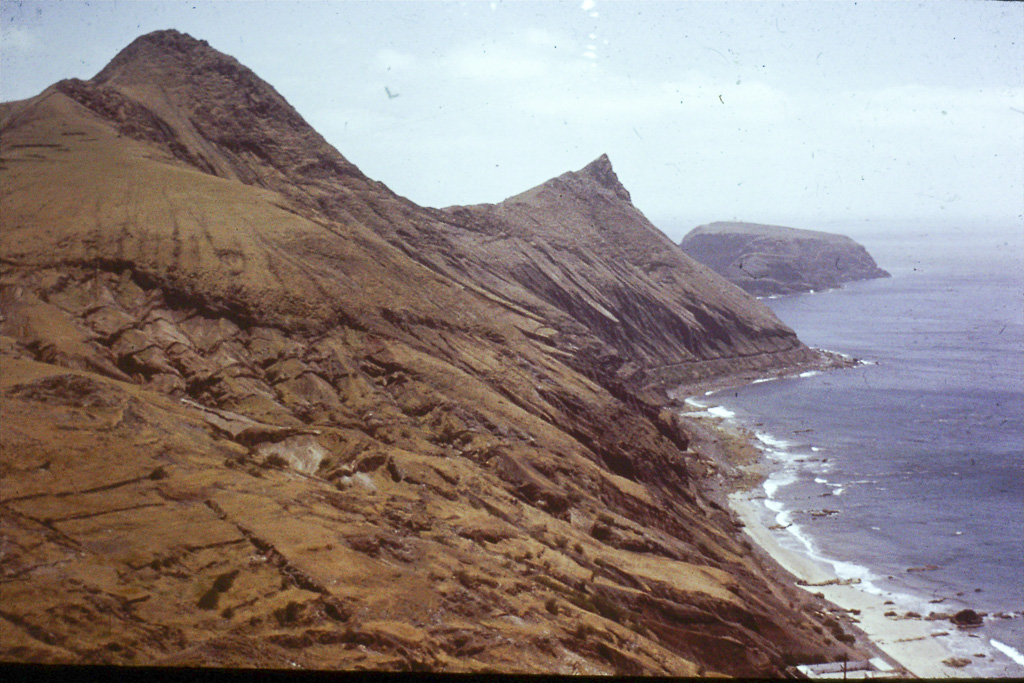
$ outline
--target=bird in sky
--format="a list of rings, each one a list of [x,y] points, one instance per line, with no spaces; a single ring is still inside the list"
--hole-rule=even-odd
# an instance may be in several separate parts
[[[392,93],[389,88],[385,85],[385,90],[387,95],[389,99],[393,99],[398,97],[401,95],[397,93]]]

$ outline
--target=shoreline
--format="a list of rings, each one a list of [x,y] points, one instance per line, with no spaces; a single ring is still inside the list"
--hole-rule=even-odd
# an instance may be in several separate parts
[[[747,537],[793,577],[797,586],[818,595],[845,613],[872,645],[913,676],[924,678],[960,677],[965,678],[977,677],[970,666],[954,667],[943,662],[957,660],[958,655],[940,640],[958,628],[947,621],[928,621],[924,619],[884,616],[898,609],[882,595],[867,591],[856,583],[848,583],[826,564],[783,546],[764,522],[764,516],[771,513],[760,501],[755,492],[735,492],[728,496],[729,505],[742,522]]]
[[[741,371],[682,385],[672,390],[666,392],[670,402],[669,407],[682,407],[689,398],[695,399],[724,390],[738,388],[762,382],[792,378],[803,376],[807,373],[818,373],[852,368],[868,362],[840,352],[810,347],[815,355],[814,359],[792,365],[773,369],[754,371]]]
[[[970,654],[959,653],[947,644],[960,630],[948,620],[934,620],[909,616],[882,593],[869,591],[856,580],[845,579],[837,574],[835,567],[802,551],[785,547],[771,527],[776,514],[765,505],[766,496],[761,487],[773,469],[754,432],[740,424],[727,424],[724,416],[693,403],[718,390],[751,384],[750,379],[713,387],[687,387],[676,395],[689,409],[681,408],[679,414],[694,430],[701,452],[716,464],[717,474],[707,482],[706,491],[736,515],[747,537],[780,570],[779,577],[832,605],[831,613],[859,634],[858,645],[894,665],[895,671],[878,675],[931,678],[971,678],[979,675]],[[798,376],[808,368],[757,378],[762,381]]]

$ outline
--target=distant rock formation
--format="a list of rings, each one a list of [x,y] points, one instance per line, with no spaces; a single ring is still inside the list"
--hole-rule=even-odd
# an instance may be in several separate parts
[[[837,288],[846,282],[868,279],[890,277],[887,272],[879,268],[865,248],[847,236],[831,233],[741,222],[717,222],[697,227],[685,236],[679,245],[684,252],[755,296],[786,294]]]

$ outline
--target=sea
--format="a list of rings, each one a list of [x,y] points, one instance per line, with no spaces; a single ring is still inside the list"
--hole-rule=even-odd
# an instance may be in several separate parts
[[[987,614],[980,629],[958,630],[947,621],[935,623],[951,631],[945,642],[954,653],[975,662],[965,671],[977,676],[1024,677],[1024,225],[996,226],[951,225],[939,230],[926,225],[863,226],[854,236],[893,277],[847,284],[841,289],[764,300],[810,346],[840,352],[862,361],[853,368],[760,382],[699,397],[697,403],[754,431],[773,471],[763,485],[766,504],[784,530],[776,532],[786,546],[831,564],[841,578],[859,578],[863,589],[888,595],[897,613],[953,613],[966,608]]]

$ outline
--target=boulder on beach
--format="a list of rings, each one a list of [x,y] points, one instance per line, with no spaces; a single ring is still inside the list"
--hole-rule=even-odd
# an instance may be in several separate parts
[[[950,621],[959,627],[975,627],[980,626],[983,622],[983,617],[975,611],[971,609],[964,609],[950,617]]]

